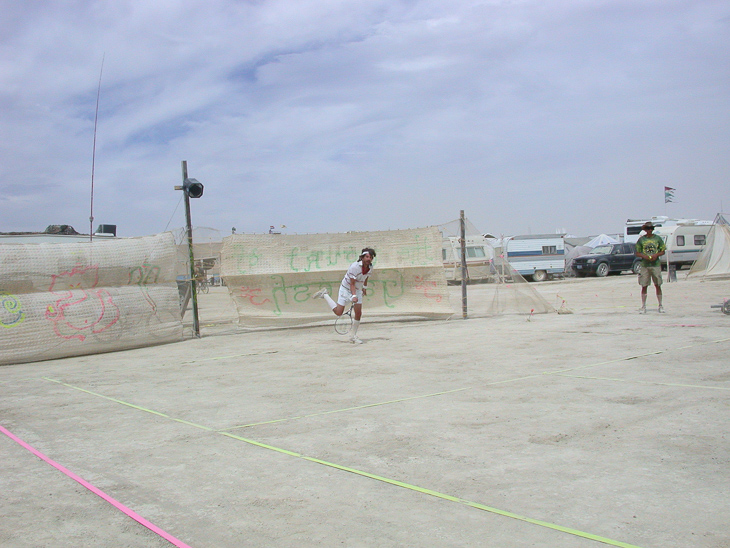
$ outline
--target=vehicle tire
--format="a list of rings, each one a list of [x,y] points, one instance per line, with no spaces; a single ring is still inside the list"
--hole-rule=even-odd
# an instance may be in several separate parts
[[[608,263],[600,263],[597,268],[596,271],[596,276],[599,277],[604,277],[608,275],[609,271],[609,267]]]
[[[541,282],[546,280],[548,276],[547,277],[547,272],[543,270],[537,270],[532,276],[532,280],[536,282]]]
[[[635,260],[632,266],[632,272],[637,275],[640,274],[641,270],[641,260]]]

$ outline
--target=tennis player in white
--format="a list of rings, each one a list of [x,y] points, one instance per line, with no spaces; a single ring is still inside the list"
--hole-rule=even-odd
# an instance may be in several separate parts
[[[362,304],[363,296],[367,294],[367,281],[373,270],[372,262],[376,255],[374,249],[367,247],[362,249],[358,260],[350,265],[341,283],[337,303],[329,296],[327,288],[323,288],[313,295],[313,298],[324,298],[335,315],[339,316],[343,314],[346,305],[350,302],[354,303],[354,320],[349,340],[354,344],[362,344],[362,340],[357,337],[357,333],[362,313]]]

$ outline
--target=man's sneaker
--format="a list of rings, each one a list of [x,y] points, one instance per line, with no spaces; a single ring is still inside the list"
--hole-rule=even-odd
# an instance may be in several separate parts
[[[354,336],[350,338],[350,342],[353,344],[363,344],[363,341],[356,336]]]
[[[327,288],[321,288],[320,290],[313,295],[312,294],[312,298],[322,298],[325,296],[324,295],[328,294]]]
[[[646,312],[646,308],[647,307],[643,306],[639,309],[639,313],[641,314],[645,314]]]
[[[658,312],[661,313],[665,313],[664,307],[661,305],[659,305],[658,308]]]

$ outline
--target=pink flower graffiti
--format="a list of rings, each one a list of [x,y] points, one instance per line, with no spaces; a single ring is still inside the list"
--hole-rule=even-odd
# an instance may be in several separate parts
[[[49,291],[61,297],[52,304],[48,305],[45,315],[46,319],[52,322],[54,331],[59,337],[66,339],[78,339],[83,342],[89,334],[101,333],[117,322],[120,317],[120,311],[113,301],[110,293],[105,289],[95,289],[98,282],[98,265],[85,267],[77,266],[70,271],[53,276]]]

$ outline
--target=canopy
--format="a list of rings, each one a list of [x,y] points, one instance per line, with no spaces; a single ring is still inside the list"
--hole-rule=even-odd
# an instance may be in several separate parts
[[[605,234],[600,234],[585,244],[585,246],[592,248],[599,247],[597,246],[618,243],[620,242],[612,237]]]

